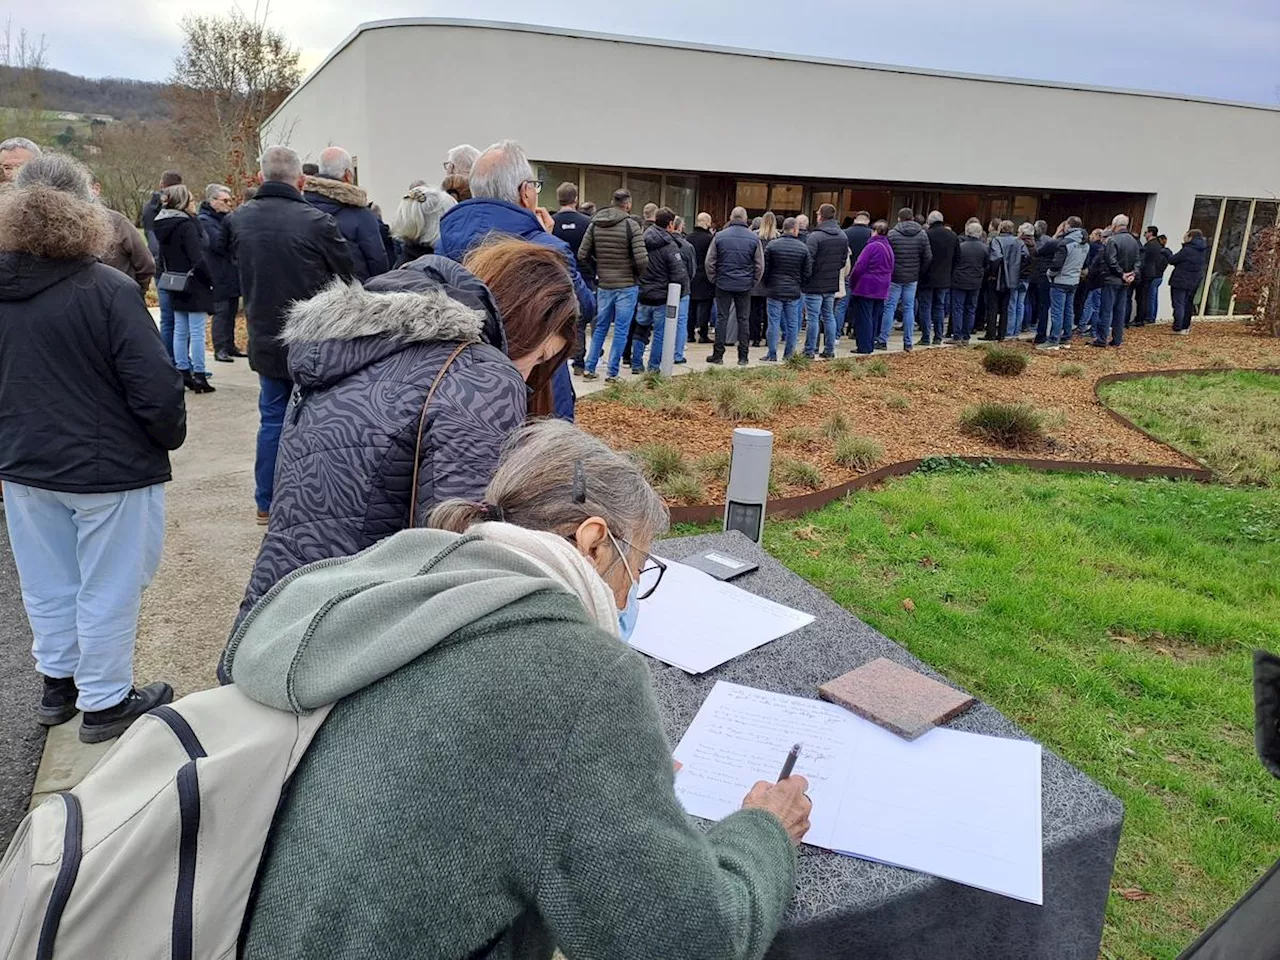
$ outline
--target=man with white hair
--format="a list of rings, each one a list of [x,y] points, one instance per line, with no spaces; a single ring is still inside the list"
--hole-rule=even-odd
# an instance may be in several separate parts
[[[234,206],[231,190],[225,184],[213,183],[206,186],[204,199],[199,208],[198,216],[209,250],[206,256],[206,262],[212,280],[214,304],[211,327],[216,361],[229,363],[238,357],[247,357],[237,347],[235,341],[235,319],[238,311],[240,290],[238,269],[233,259],[225,253],[225,244],[219,243],[225,228],[225,223]],[[213,252],[217,247],[224,250],[223,256]]]
[[[1138,240],[1129,231],[1129,218],[1121,213],[1113,218],[1111,231],[1099,263],[1103,273],[1100,308],[1095,323],[1094,339],[1090,345],[1094,347],[1120,347],[1123,343],[1128,308],[1132,300],[1131,291],[1136,280],[1141,251]]]
[[[267,525],[273,496],[275,464],[286,406],[293,388],[288,352],[279,339],[290,304],[312,297],[336,277],[349,281],[354,276],[349,244],[332,217],[309,204],[300,193],[306,181],[298,153],[285,146],[268,147],[261,156],[260,186],[254,198],[226,218],[221,236],[209,243],[212,254],[235,259],[248,325],[250,366],[260,377],[260,421],[255,462],[255,496],[258,524]]]
[[[573,282],[582,318],[589,320],[595,316],[595,298],[579,272],[577,261],[567,243],[553,235],[554,221],[548,211],[538,206],[537,200],[542,184],[536,179],[523,148],[514,140],[502,140],[490,146],[475,159],[470,171],[470,198],[452,207],[441,219],[436,253],[462,263],[468,251],[493,234],[504,234],[556,249],[563,256],[567,270]],[[573,419],[573,390],[567,363],[556,375],[554,382],[556,416]]]
[[[25,163],[42,154],[41,148],[34,142],[24,137],[13,137],[0,142],[0,182],[11,182],[15,180],[18,172]]]
[[[350,253],[356,278],[363,281],[388,271],[390,267],[383,242],[381,222],[370,208],[367,192],[354,184],[355,168],[350,153],[339,146],[330,146],[320,153],[317,176],[307,176],[303,190],[308,203],[333,217],[350,245]]]
[[[764,271],[764,253],[758,236],[750,230],[746,208],[738,206],[731,211],[729,224],[714,237],[705,262],[707,276],[715,285],[718,320],[713,351],[707,362],[714,365],[723,365],[731,308],[736,316],[737,328],[736,340],[739,367],[749,364],[749,326],[751,289],[762,279]]]
[[[480,154],[480,150],[469,144],[460,144],[450,149],[447,153],[443,165],[446,176],[455,175],[469,178],[474,163]]]

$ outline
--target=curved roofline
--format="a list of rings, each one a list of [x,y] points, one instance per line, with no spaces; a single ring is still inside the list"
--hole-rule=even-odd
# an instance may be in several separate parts
[[[767,51],[657,38],[628,36],[514,22],[459,18],[411,17],[362,22],[309,73],[264,122],[265,127],[331,61],[366,31],[411,26],[435,26],[486,29],[583,39],[806,63],[909,75],[1129,96],[1135,96],[1258,110],[1275,113],[1280,112],[1279,106],[1148,90],[1138,90],[1086,84],[933,70],[923,68]]]

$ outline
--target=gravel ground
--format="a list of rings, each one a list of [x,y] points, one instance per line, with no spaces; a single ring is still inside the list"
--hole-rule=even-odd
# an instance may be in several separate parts
[[[31,636],[21,597],[18,578],[5,526],[0,524],[0,697],[0,850],[5,846],[26,811],[45,738],[44,729],[35,722],[33,713],[41,688],[30,654]]]

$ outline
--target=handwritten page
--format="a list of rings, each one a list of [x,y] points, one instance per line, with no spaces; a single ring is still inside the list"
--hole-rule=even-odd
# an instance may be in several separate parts
[[[693,674],[700,674],[755,648],[811,623],[813,616],[755,595],[681,563],[667,560],[668,568],[657,591],[649,598],[640,602],[637,624],[629,642],[635,649]]]
[[[834,704],[768,692],[721,681],[716,684],[674,753],[683,766],[676,779],[676,791],[687,813],[715,821],[735,811],[756,780],[775,780],[793,743],[803,746],[794,772],[808,778],[813,809],[806,842],[845,854],[917,870],[1035,904],[1042,904],[1041,753],[1039,745],[939,728],[910,743]]]

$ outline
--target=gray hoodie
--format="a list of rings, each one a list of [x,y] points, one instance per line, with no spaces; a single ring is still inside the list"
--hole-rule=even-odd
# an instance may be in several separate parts
[[[1081,271],[1089,250],[1089,246],[1083,228],[1070,228],[1062,238],[1059,250],[1048,272],[1048,278],[1054,285],[1075,287],[1079,283]]]

